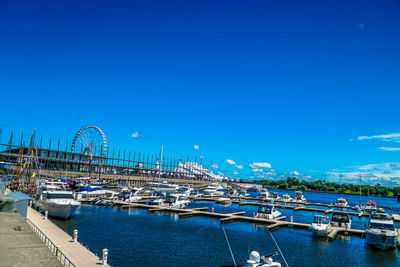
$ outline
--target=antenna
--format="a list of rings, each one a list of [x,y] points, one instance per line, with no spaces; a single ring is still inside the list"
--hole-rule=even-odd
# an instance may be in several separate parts
[[[227,242],[228,248],[229,246],[230,253],[232,257],[233,262],[235,267],[237,267],[235,259],[231,249],[231,247],[228,239],[224,228],[222,226],[223,233],[224,231],[225,238]]]

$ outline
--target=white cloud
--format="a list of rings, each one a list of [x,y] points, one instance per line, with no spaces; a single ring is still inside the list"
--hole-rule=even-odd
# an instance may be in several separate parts
[[[234,166],[238,169],[242,169],[245,168],[241,165],[236,165]]]
[[[219,168],[218,164],[215,163],[210,166],[213,168],[218,169]]]
[[[199,146],[198,145],[194,145],[194,149],[197,150],[199,150]]]
[[[271,168],[271,164],[266,162],[254,162],[249,165],[250,167],[250,168],[254,169],[263,168]]]
[[[226,163],[230,164],[231,165],[235,165],[236,163],[236,162],[230,159],[226,159],[225,162]]]
[[[234,171],[233,173],[234,175],[238,175],[239,174],[238,171]]]
[[[139,133],[137,132],[139,131],[135,131],[135,132],[131,134],[131,137],[136,138],[140,137]]]
[[[359,166],[355,166],[347,167],[341,170],[336,170],[325,174],[331,180],[342,183],[349,183],[358,184],[361,175],[363,184],[370,184],[374,185],[378,183],[382,185],[389,186],[400,186],[400,163],[382,163],[378,164],[370,164]]]
[[[380,135],[364,136],[360,136],[359,135],[358,140],[370,140],[375,139],[383,141],[392,142],[400,142],[400,133],[391,133],[387,134]]]
[[[400,151],[400,148],[398,147],[379,147],[380,150],[385,151]]]
[[[296,171],[292,171],[291,173],[290,171],[290,175],[299,175],[301,174]]]

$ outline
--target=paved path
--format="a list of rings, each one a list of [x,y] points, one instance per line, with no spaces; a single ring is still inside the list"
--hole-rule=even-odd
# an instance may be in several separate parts
[[[99,258],[78,242],[72,242],[72,237],[66,233],[54,224],[49,220],[46,220],[44,216],[32,208],[28,207],[27,218],[35,225],[57,246],[61,247],[60,250],[78,267],[97,267],[102,266]]]

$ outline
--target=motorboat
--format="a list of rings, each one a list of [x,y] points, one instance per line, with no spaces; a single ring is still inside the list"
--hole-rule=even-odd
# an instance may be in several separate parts
[[[351,227],[351,222],[352,224],[351,218],[348,213],[342,212],[334,212],[332,213],[331,222],[331,226],[335,227],[339,227],[347,229],[350,229]]]
[[[368,224],[365,229],[366,233],[366,240],[367,244],[377,248],[383,250],[394,248],[398,245],[398,233],[396,230],[394,222],[392,216],[384,213],[377,213],[373,212],[370,216]]]
[[[277,201],[281,200],[281,196],[280,198],[277,192],[273,192],[271,193],[270,193],[269,197],[271,200],[272,201]]]
[[[249,258],[247,261],[246,267],[281,267],[281,264],[278,262],[274,262],[272,258],[273,257],[278,255],[278,253],[277,252],[270,254],[262,256],[256,251],[252,251],[249,256]]]
[[[164,202],[163,205],[172,208],[184,208],[191,202],[188,197],[184,194],[179,194],[171,194],[167,196],[166,197]]]
[[[285,202],[289,202],[293,200],[292,199],[289,194],[284,194],[281,199],[281,201]]]
[[[173,193],[177,191],[180,188],[179,185],[175,184],[171,184],[166,181],[162,181],[164,182],[149,182],[147,185],[147,189],[152,190],[150,191],[160,192]]]
[[[204,196],[204,194],[197,190],[192,190],[190,193],[190,197],[197,198],[205,197]]]
[[[303,194],[302,191],[295,191],[295,195],[293,201],[301,203],[305,203],[306,201],[306,199]]]
[[[221,196],[225,194],[225,193],[222,186],[220,184],[216,183],[212,183],[206,187],[204,191],[205,195],[212,196]]]
[[[216,203],[224,205],[228,205],[232,203],[231,199],[229,197],[223,196],[219,198],[216,201]]]
[[[255,218],[274,219],[280,216],[282,214],[278,210],[277,211],[273,205],[261,205],[260,207],[259,205],[258,211],[254,216]]]
[[[162,198],[158,198],[156,199],[152,199],[147,201],[146,203],[147,205],[151,205],[160,206],[164,204],[165,200]]]
[[[139,189],[135,188],[131,190],[125,187],[122,190],[119,194],[117,198],[117,200],[125,202],[133,202],[141,200],[142,198],[143,197],[137,195],[140,191]]]
[[[347,203],[346,199],[342,198],[338,198],[336,201],[335,206],[339,208],[345,208],[349,207],[348,203]]]
[[[261,189],[260,192],[260,198],[261,198],[265,199],[269,197],[269,193],[267,189]]]
[[[319,215],[315,215],[314,218],[314,220],[309,229],[311,230],[314,236],[327,236],[333,229],[330,223],[329,217],[327,216]]]
[[[368,213],[371,213],[377,211],[377,207],[375,202],[373,201],[367,201],[365,208],[364,206],[364,211]]]
[[[44,184],[39,187],[36,194],[35,199],[35,207],[42,210],[47,211],[49,216],[61,218],[66,219],[72,216],[77,208],[80,206],[80,202],[79,202],[74,199],[74,195],[72,191],[68,191],[56,185]]]

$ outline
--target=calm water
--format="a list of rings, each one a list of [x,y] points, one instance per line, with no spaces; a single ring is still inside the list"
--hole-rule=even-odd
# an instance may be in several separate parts
[[[103,248],[109,248],[109,263],[113,266],[216,266],[233,264],[219,220],[197,217],[193,218],[181,219],[176,215],[156,213],[149,213],[144,210],[123,210],[116,208],[88,206],[82,206],[77,211],[77,215],[68,221],[56,220],[53,221],[71,235],[74,229],[79,229],[79,241],[100,256]],[[357,237],[341,237],[331,242],[314,238],[309,231],[290,229],[283,229],[272,232],[290,266],[400,266],[400,254],[398,250],[384,251],[376,251],[365,244],[365,240]],[[265,231],[265,227],[242,223],[224,225],[237,262],[243,264],[247,261],[248,250],[256,250],[264,254],[276,251],[270,235]],[[196,207],[214,207],[215,212],[228,213],[238,211],[246,211],[246,215],[251,216],[258,207],[233,205],[226,207],[214,203],[204,202],[196,202],[190,204],[189,208]],[[295,212],[285,209],[281,209],[282,215],[293,216],[296,222],[311,223],[314,213],[305,211]],[[340,196],[336,194],[304,193],[305,197],[312,202],[332,203]],[[400,213],[400,206],[395,199],[384,198],[363,198],[364,201],[371,199],[381,206],[390,207],[387,212]],[[353,217],[353,228],[362,229],[367,222],[367,218]],[[346,198],[350,204],[358,204],[359,196],[341,196]],[[289,192],[293,197],[293,192],[280,190],[275,190],[279,192]],[[276,259],[283,263],[283,259],[279,255]]]

